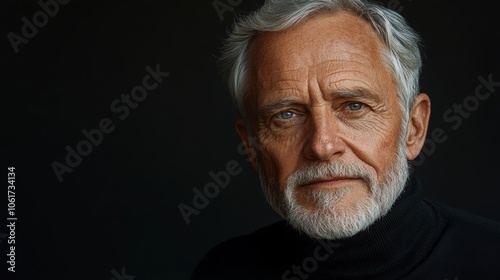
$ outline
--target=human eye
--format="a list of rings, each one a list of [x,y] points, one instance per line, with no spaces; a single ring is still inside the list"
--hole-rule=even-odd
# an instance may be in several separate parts
[[[282,120],[289,120],[295,117],[296,115],[297,114],[290,110],[285,110],[278,113],[277,113],[275,117]]]
[[[271,128],[277,128],[275,129],[282,128],[280,129],[293,127],[297,125],[298,125],[304,121],[304,116],[303,112],[291,109],[286,109],[281,111],[280,111],[272,115],[270,122]]]
[[[368,113],[370,112],[370,107],[366,104],[362,102],[356,101],[350,101],[343,104],[338,112],[339,114],[340,115],[337,115],[345,120],[351,120],[358,119],[363,117]]]
[[[365,104],[358,102],[352,102],[347,105],[347,109],[351,111],[359,111],[364,108]]]

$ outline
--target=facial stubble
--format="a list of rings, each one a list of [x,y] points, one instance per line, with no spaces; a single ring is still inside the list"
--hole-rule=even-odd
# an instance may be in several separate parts
[[[379,179],[374,169],[363,163],[354,163],[341,160],[335,160],[328,163],[312,164],[297,170],[288,177],[285,183],[284,191],[281,191],[275,179],[271,176],[267,175],[260,161],[257,162],[262,189],[267,200],[273,209],[287,221],[291,226],[313,238],[322,239],[338,239],[350,237],[367,228],[377,220],[386,215],[403,190],[409,175],[409,167],[406,157],[405,140],[406,130],[402,129],[395,157],[388,169]],[[368,188],[367,196],[357,198],[354,203],[344,203],[354,192],[354,185],[331,189],[323,189],[315,188],[300,191],[305,194],[306,199],[312,202],[313,208],[304,206],[298,202],[298,189],[303,187],[303,185],[314,180],[335,177],[359,178]]]

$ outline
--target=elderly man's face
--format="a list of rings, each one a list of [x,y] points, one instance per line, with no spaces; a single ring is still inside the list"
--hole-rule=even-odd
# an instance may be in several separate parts
[[[251,92],[246,101],[249,128],[241,120],[236,127],[247,146],[255,149],[257,156],[254,166],[259,169],[266,185],[274,196],[271,200],[276,200],[275,208],[284,208],[286,196],[305,211],[315,211],[318,207],[329,208],[328,203],[334,203],[337,210],[346,213],[365,203],[368,208],[368,199],[372,194],[374,185],[381,183],[396,163],[397,154],[406,161],[408,149],[405,144],[406,135],[402,135],[402,115],[396,91],[396,86],[384,63],[382,53],[382,43],[375,32],[368,23],[348,13],[317,15],[286,31],[260,34],[250,48]],[[324,172],[312,178],[295,174],[303,169],[341,163],[336,170],[354,167],[363,172]],[[334,198],[321,202],[321,195],[338,193]],[[288,209],[276,209],[283,215]],[[253,146],[247,131],[255,141]],[[286,193],[287,188],[294,189]],[[407,157],[415,157],[418,153]]]

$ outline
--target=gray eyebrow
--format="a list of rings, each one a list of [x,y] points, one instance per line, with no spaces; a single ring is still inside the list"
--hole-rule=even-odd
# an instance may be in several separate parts
[[[297,98],[285,98],[273,103],[262,106],[259,110],[259,112],[265,112],[274,110],[285,107],[291,104],[296,103],[299,101]]]
[[[349,90],[345,89],[336,90],[330,93],[333,95],[337,96],[341,98],[347,98],[360,97],[368,99],[376,102],[380,102],[381,100],[381,96],[372,91],[368,89],[350,89]]]

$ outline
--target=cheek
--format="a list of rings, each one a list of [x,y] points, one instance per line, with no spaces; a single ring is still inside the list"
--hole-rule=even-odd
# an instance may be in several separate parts
[[[400,130],[399,129],[385,138],[381,141],[381,145],[377,148],[376,153],[377,158],[379,158],[380,166],[380,172],[386,174],[394,162],[399,149],[399,143],[398,139]]]
[[[353,152],[356,158],[357,158],[374,169],[377,174],[386,174],[386,173],[393,162],[399,147],[399,137],[401,130],[398,123],[391,120],[387,120],[369,128],[362,130],[350,131],[346,129],[346,142]]]
[[[259,141],[260,148],[259,154],[261,155],[260,160],[266,176],[273,178],[278,182],[280,189],[284,189],[284,184],[289,175],[295,171],[298,167],[300,159],[300,151],[301,143],[295,139],[290,139],[286,141],[278,141],[267,139],[267,141]]]

